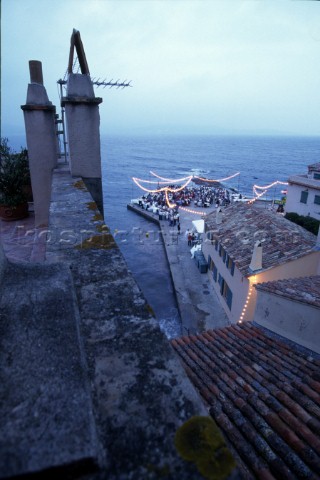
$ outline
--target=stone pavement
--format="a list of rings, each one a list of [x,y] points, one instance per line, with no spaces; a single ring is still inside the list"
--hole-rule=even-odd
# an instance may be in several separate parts
[[[182,323],[182,334],[201,332],[205,330],[224,327],[231,324],[228,319],[213,288],[210,283],[209,274],[204,273],[200,273],[195,262],[191,257],[190,248],[187,243],[187,239],[185,235],[186,230],[193,227],[192,220],[199,220],[202,216],[180,209],[179,212],[180,216],[181,234],[178,235],[177,227],[170,227],[168,220],[159,220],[157,215],[133,205],[128,205],[128,208],[156,223],[158,223],[160,227],[168,260],[170,270],[173,282]],[[198,208],[197,211],[207,213],[212,210]]]
[[[6,222],[0,219],[0,238],[5,252],[8,259],[19,262],[21,261],[28,262],[43,262],[45,259],[47,228],[35,228],[34,223],[34,213],[29,210],[29,215],[26,219],[10,222]]]

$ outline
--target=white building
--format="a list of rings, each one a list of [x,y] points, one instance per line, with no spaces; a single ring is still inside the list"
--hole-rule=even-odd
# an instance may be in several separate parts
[[[308,174],[291,176],[288,180],[289,186],[288,184],[287,198],[285,208],[285,212],[294,212],[300,215],[312,217],[320,221],[320,162],[308,166]]]
[[[317,276],[289,279],[263,283],[256,285],[257,295],[256,311],[254,317],[255,322],[264,327],[320,354],[320,275]]]
[[[253,286],[259,283],[320,274],[320,250],[316,245],[317,237],[303,228],[289,221],[282,216],[270,211],[259,209],[246,204],[236,204],[226,208],[220,213],[213,212],[205,218],[206,232],[206,237],[202,245],[203,253],[208,262],[209,268],[208,272],[213,286],[231,322],[245,321],[253,319],[256,304],[256,290]]]

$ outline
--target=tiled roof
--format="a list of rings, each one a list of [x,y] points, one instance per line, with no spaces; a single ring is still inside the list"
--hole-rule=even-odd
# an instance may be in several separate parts
[[[266,330],[248,322],[243,324],[174,339],[171,343],[179,355],[189,377],[209,408],[210,413],[222,431],[238,462],[245,479],[296,479],[301,478],[320,479],[320,357],[316,354],[311,358],[311,352],[270,333]]]
[[[290,184],[294,184],[302,186],[308,188],[312,188],[318,190],[320,190],[320,181],[316,179],[310,178],[305,175],[295,175],[289,177],[288,182]]]
[[[222,220],[222,224],[216,225],[216,212],[211,213],[205,218],[206,230],[212,232],[213,238],[219,241],[236,264],[243,275],[250,275],[249,266],[251,261],[254,244],[259,239],[262,244],[262,270],[268,269],[298,258],[312,252],[316,243],[316,236],[280,215],[276,213],[245,204],[237,204],[226,207],[223,211]]]
[[[256,285],[257,289],[272,293],[278,295],[315,306],[320,308],[320,275],[304,277],[280,280],[262,283]]]

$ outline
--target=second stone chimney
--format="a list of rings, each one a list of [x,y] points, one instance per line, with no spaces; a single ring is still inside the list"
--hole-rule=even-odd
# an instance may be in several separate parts
[[[257,241],[254,246],[251,262],[249,266],[249,270],[253,272],[257,271],[262,269],[262,246],[261,241]]]

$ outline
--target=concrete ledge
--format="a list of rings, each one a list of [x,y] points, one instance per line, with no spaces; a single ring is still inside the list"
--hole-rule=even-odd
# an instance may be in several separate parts
[[[69,472],[91,472],[97,469],[98,461],[98,450],[85,364],[83,352],[80,346],[79,328],[71,275],[69,269],[62,265],[21,265],[9,264],[1,290],[0,311],[0,478],[39,474],[41,478],[51,478],[57,473],[64,479]]]
[[[95,97],[91,98],[85,97],[71,96],[67,96],[69,97],[62,97],[61,104],[61,106],[65,106],[67,104],[85,104],[90,105],[90,104],[94,105],[98,105],[102,103],[103,101],[104,100],[100,97]]]
[[[40,111],[47,111],[54,112],[56,111],[56,107],[52,105],[33,105],[25,104],[27,105],[22,105],[21,108],[24,111],[31,111],[35,110]]]

